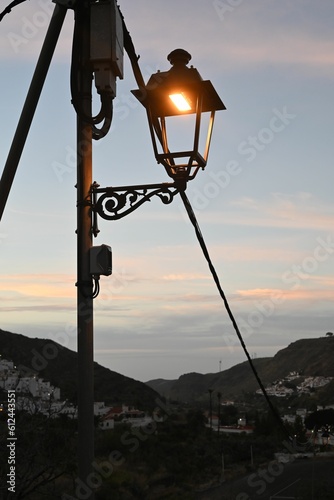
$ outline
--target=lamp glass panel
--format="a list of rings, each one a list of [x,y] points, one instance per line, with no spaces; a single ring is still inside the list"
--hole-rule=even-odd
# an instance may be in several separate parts
[[[179,111],[190,111],[192,108],[189,101],[184,95],[183,93],[173,93],[175,94],[170,94],[169,97],[171,100],[175,105]]]
[[[171,152],[189,151],[193,149],[194,136],[195,130],[195,115],[193,114],[190,115],[186,113],[184,116],[170,116],[165,119],[168,147]]]

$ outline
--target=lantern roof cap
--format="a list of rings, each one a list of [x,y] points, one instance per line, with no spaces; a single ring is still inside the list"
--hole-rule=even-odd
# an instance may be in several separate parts
[[[212,84],[209,80],[203,80],[200,74],[196,68],[187,66],[192,57],[186,50],[178,48],[172,51],[167,57],[172,66],[168,71],[159,71],[151,76],[145,86],[132,92],[145,108],[149,108],[155,116],[174,116],[185,113],[184,111],[178,111],[171,101],[169,95],[175,93],[183,93],[187,95],[194,104],[187,113],[192,113],[196,112],[196,103],[198,98],[202,97],[201,112],[224,110],[225,106],[218,95]]]
[[[185,50],[180,48],[174,50],[167,56],[167,60],[171,63],[172,66],[179,65],[187,65],[193,57]]]

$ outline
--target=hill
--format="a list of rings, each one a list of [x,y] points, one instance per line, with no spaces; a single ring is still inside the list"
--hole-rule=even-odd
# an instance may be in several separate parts
[[[176,380],[165,380],[161,379],[153,380],[146,383],[162,395],[176,401],[200,401],[208,398],[208,390],[211,389],[222,394],[223,399],[235,399],[244,393],[255,392],[259,387],[247,360],[224,371],[209,374],[189,373],[181,376]],[[287,376],[291,372],[297,372],[304,376],[317,376],[334,377],[334,337],[319,338],[298,340],[278,352],[274,357],[253,359],[253,363],[262,381],[266,385]],[[334,382],[327,386],[333,395]]]
[[[108,404],[117,404],[124,403],[144,409],[152,409],[155,405],[155,399],[161,395],[180,402],[207,401],[209,388],[222,394],[222,398],[235,400],[246,393],[254,393],[259,387],[247,360],[221,372],[205,374],[195,373],[184,374],[176,380],[158,379],[143,383],[117,373],[94,362],[95,401],[104,401]],[[40,377],[50,381],[53,386],[61,388],[61,398],[75,401],[77,392],[77,353],[51,340],[27,337],[23,335],[11,333],[0,329],[0,354],[5,358],[11,359],[23,373],[38,373]],[[291,372],[297,372],[304,376],[317,376],[334,377],[334,337],[319,338],[298,340],[280,351],[273,357],[253,359],[253,363],[262,381],[266,385],[285,377]],[[323,391],[334,394],[334,379]]]
[[[23,335],[9,332],[0,329],[0,353],[2,357],[13,361],[23,375],[38,373],[40,377],[50,381],[52,385],[61,388],[61,399],[69,399],[75,402],[77,391],[77,353],[49,339],[30,338]],[[156,406],[155,401],[158,396],[157,392],[145,384],[107,369],[95,362],[94,367],[95,401],[103,401],[109,404],[122,403],[135,406],[141,409],[152,409]]]

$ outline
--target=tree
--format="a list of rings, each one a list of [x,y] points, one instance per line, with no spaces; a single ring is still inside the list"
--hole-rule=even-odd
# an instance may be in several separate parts
[[[189,410],[186,415],[186,416],[188,427],[189,432],[195,435],[204,429],[205,429],[206,418],[201,410]]]
[[[325,409],[327,410],[323,410],[317,411],[309,415],[305,418],[305,427],[310,430],[314,429],[318,429],[324,426],[333,425],[334,425],[334,410],[332,409]]]
[[[298,415],[297,415],[294,423],[293,430],[294,436],[295,436],[298,443],[298,444],[305,443],[306,441],[306,429],[304,425],[303,426],[302,418]]]
[[[35,495],[42,493],[48,498],[56,498],[59,493],[60,485],[66,483],[72,484],[72,478],[75,474],[76,458],[76,440],[75,435],[77,422],[69,419],[64,414],[54,418],[48,418],[40,413],[32,414],[18,409],[15,416],[16,427],[15,432],[15,464],[16,482],[15,497],[9,492],[5,480],[0,482],[0,497],[4,499],[8,498],[27,499],[35,498]],[[5,422],[0,421],[0,448],[5,451],[8,443],[8,435]],[[5,478],[8,473],[7,454],[3,453],[0,456],[0,464],[1,478]]]
[[[229,406],[224,406],[221,410],[220,417],[221,423],[224,425],[235,425],[237,424],[237,420],[238,410],[234,405],[227,405]]]

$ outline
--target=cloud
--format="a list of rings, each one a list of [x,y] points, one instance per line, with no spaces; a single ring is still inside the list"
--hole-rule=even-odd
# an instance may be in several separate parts
[[[147,0],[142,2],[140,11],[134,11],[132,3],[124,0],[121,5],[129,29],[133,34],[137,49],[144,59],[159,61],[166,50],[174,48],[170,46],[170,29],[166,37],[162,28],[163,23],[171,27],[176,44],[186,43],[185,48],[193,53],[194,59],[202,67],[206,63],[211,67],[217,67],[217,60],[225,70],[247,70],[261,66],[289,66],[291,71],[305,69],[314,76],[318,76],[319,72],[333,75],[334,51],[334,41],[329,20],[332,16],[332,5],[329,1],[320,8],[314,6],[313,2],[291,2],[287,0],[276,2],[243,1],[234,6],[232,2],[222,1],[201,2],[193,0],[190,14],[188,4],[174,1],[166,3],[161,1],[151,2]],[[192,29],[189,36],[184,28],[186,20],[191,17]],[[197,36],[192,36],[195,31]]]
[[[238,290],[233,297],[250,300],[272,300],[278,303],[288,300],[289,301],[295,301],[300,300],[307,301],[312,300],[314,303],[324,301],[334,301],[334,289],[329,289],[331,290],[312,288],[313,289],[305,288],[291,289],[291,290],[263,288],[256,288],[254,289],[250,289]]]
[[[275,66],[280,65],[289,65],[295,68],[307,67],[312,71],[317,70],[334,76],[333,68],[334,62],[334,40],[322,40],[311,35],[299,32],[289,33],[285,33],[283,40],[280,33],[275,33],[271,36],[267,38],[260,29],[259,34],[246,42],[243,36],[238,39],[225,50],[221,55],[228,64],[237,68],[245,65],[249,67],[253,65],[272,65],[275,61]]]
[[[53,298],[74,298],[76,293],[74,285],[75,281],[74,277],[70,275],[48,274],[19,274],[15,275],[2,275],[0,287],[0,292],[4,299],[5,300],[15,300],[19,298],[26,300],[43,300]]]
[[[229,213],[229,218],[224,222],[228,224],[245,224],[260,227],[271,227],[293,229],[304,229],[322,231],[331,231],[334,226],[334,217],[332,214],[332,206],[328,205],[317,199],[310,193],[297,193],[290,195],[279,193],[272,193],[269,199],[263,200],[255,199],[248,197],[237,200],[230,203],[230,207],[234,207],[238,210]]]
[[[205,281],[209,279],[210,279],[208,275],[201,274],[181,273],[179,274],[171,274],[163,276],[162,279],[168,281],[183,281],[181,282],[188,281],[200,281],[204,280]]]
[[[25,2],[13,8],[11,12],[5,16],[0,24],[0,56],[2,61],[15,59],[16,60],[37,60],[48,27],[55,7],[55,4],[47,0],[36,0],[38,1]],[[67,59],[71,52],[73,25],[73,16],[69,9],[61,32],[55,53],[55,60]]]
[[[24,305],[0,307],[0,311],[4,313],[23,312],[43,312],[41,313],[50,312],[55,312],[74,311],[76,308],[75,304],[49,304],[47,305],[36,305],[24,306]]]
[[[170,67],[165,58],[168,52],[179,46],[191,51],[201,66],[206,62],[212,67],[216,67],[218,59],[225,69],[246,69],[261,65],[288,65],[293,69],[303,67],[315,70],[333,74],[334,52],[334,42],[328,21],[332,14],[332,6],[329,2],[316,9],[312,3],[270,2],[264,6],[262,1],[242,2],[223,13],[228,2],[213,2],[192,1],[191,13],[187,3],[171,0],[170,2],[142,0],[140,9],[134,8],[133,1],[123,0],[120,5],[128,29],[133,39],[137,52],[142,55],[141,61],[144,73],[153,60],[162,65],[161,70]],[[39,52],[55,5],[47,0],[36,0],[21,4],[5,16],[0,26],[0,49],[1,59],[35,59]],[[73,27],[73,13],[69,10],[58,44],[55,59],[69,61],[71,52]],[[185,24],[191,19],[192,30],[185,30]],[[163,28],[169,26],[168,32]],[[174,43],[171,47],[171,38]]]

